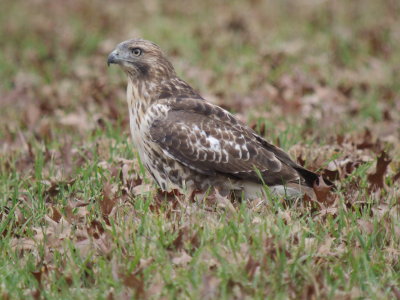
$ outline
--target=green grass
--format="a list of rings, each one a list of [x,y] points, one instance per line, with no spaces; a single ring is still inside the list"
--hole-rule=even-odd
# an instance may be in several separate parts
[[[0,31],[1,35],[0,74],[0,297],[6,299],[141,299],[145,297],[157,299],[392,299],[400,281],[399,181],[394,178],[400,169],[398,96],[399,34],[398,5],[388,1],[378,5],[373,1],[312,4],[248,2],[221,3],[190,1],[184,6],[177,1],[132,4],[124,1],[106,5],[100,1],[45,4],[5,0],[0,6]],[[155,41],[168,53],[182,78],[200,90],[202,94],[238,114],[268,139],[290,153],[294,159],[304,160],[307,167],[324,173],[336,163],[339,176],[333,202],[289,201],[274,197],[251,202],[229,201],[212,197],[198,203],[179,197],[160,195],[140,161],[130,139],[125,99],[125,77],[115,68],[106,69],[106,57],[117,43],[136,35]],[[383,176],[385,187],[372,193],[369,175],[373,173],[382,149],[392,160]],[[366,138],[365,128],[369,129],[371,136]]]

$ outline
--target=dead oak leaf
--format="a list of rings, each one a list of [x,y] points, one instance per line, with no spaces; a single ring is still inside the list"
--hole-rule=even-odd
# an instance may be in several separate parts
[[[91,240],[87,239],[85,239],[75,243],[75,249],[79,250],[79,253],[81,257],[88,257],[88,255],[94,251],[94,246]]]
[[[36,245],[35,241],[29,238],[13,238],[10,244],[13,249],[16,249],[20,251],[31,251],[35,249]]]
[[[400,291],[397,287],[393,286],[391,288],[394,295],[397,300],[400,300]]]
[[[374,225],[370,221],[359,219],[357,222],[359,226],[362,231],[369,235],[374,231]]]
[[[152,190],[153,188],[152,184],[151,184],[141,183],[143,184],[136,185],[136,186],[132,188],[131,192],[136,196],[145,196],[149,194]]]
[[[58,121],[60,125],[73,129],[76,129],[82,132],[84,132],[90,130],[94,126],[93,123],[88,120],[88,117],[86,113],[82,112],[74,112],[76,113],[71,113],[59,116]]]
[[[248,260],[245,267],[245,270],[247,274],[251,281],[253,279],[256,272],[259,268],[260,267],[260,263],[258,261],[254,260],[252,256],[249,256]]]
[[[332,244],[333,244],[334,238],[328,237],[324,239],[324,241],[318,248],[317,253],[318,251],[318,255],[323,256],[329,255],[332,252],[330,252]]]
[[[221,281],[220,279],[212,275],[205,275],[204,274],[202,282],[203,280],[202,287],[200,292],[201,294],[201,298],[206,300],[213,299],[218,299],[218,289],[220,285]]]
[[[193,258],[184,251],[182,251],[176,256],[172,258],[172,262],[174,265],[183,266],[189,264],[192,259]]]
[[[321,203],[330,205],[334,202],[334,198],[331,192],[332,186],[327,184],[322,176],[319,176],[318,180],[315,181],[313,185],[313,189],[315,193],[318,202]]]
[[[63,188],[64,189],[65,189],[71,186],[75,183],[76,179],[72,179],[68,181],[54,181],[54,180],[49,182],[50,187],[46,189],[45,194],[46,202],[51,202],[53,198],[57,196]],[[70,159],[63,159],[64,163],[66,161],[70,161]]]
[[[400,171],[396,173],[393,177],[393,182],[395,182],[400,179]]]
[[[52,220],[58,223],[61,220],[62,216],[60,212],[59,212],[55,206],[51,206],[51,211],[52,213],[50,217]]]
[[[386,154],[383,150],[377,160],[376,170],[375,173],[369,175],[368,178],[370,185],[369,189],[371,191],[384,188],[384,176],[386,172],[388,166],[391,162],[392,161],[387,154]]]
[[[187,236],[187,231],[188,231],[186,227],[182,227],[178,232],[178,233],[177,237],[174,240],[170,246],[169,244],[168,250],[178,250],[183,249],[184,243],[184,238],[186,234]]]
[[[105,219],[107,223],[109,223],[108,218],[108,217],[112,211],[112,210],[117,202],[117,198],[115,197],[114,196],[113,188],[112,184],[108,183],[105,183],[103,187],[102,198],[99,202],[101,211],[103,216]]]
[[[164,289],[164,283],[161,277],[162,276],[156,276],[158,275],[157,273],[155,277],[154,275],[153,278],[153,283],[149,285],[148,289],[147,290],[147,296],[151,299],[159,299],[161,294]]]
[[[145,284],[143,279],[142,276],[139,276],[133,273],[123,276],[123,284],[128,287],[132,289],[133,289],[134,293],[135,293],[136,299],[145,299],[146,297]]]

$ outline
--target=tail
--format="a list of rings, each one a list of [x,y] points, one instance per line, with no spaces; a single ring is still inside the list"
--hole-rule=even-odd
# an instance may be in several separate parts
[[[320,179],[322,178],[323,180],[327,185],[332,187],[333,190],[335,187],[334,183],[333,183],[329,180],[317,174],[302,167],[298,166],[297,166],[293,168],[302,176],[306,183],[306,185],[312,188],[314,185],[315,184],[319,184]]]

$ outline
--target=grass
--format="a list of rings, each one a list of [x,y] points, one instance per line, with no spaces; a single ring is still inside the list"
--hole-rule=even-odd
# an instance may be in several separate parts
[[[0,225],[0,296],[4,299],[363,299],[399,299],[400,269],[399,173],[400,165],[398,95],[399,89],[399,6],[392,1],[337,2],[312,3],[305,1],[271,3],[259,1],[222,3],[190,1],[184,5],[178,1],[131,3],[120,1],[105,5],[100,1],[77,1],[44,3],[5,0],[0,5],[0,33],[4,38],[0,42]],[[337,191],[317,203],[303,199],[293,202],[273,197],[251,202],[235,202],[210,196],[205,201],[193,202],[178,196],[160,194],[140,162],[130,139],[125,99],[125,78],[119,70],[106,67],[106,57],[117,43],[132,36],[140,36],[155,41],[169,54],[179,74],[209,99],[236,113],[248,124],[310,168],[336,177]],[[381,175],[374,177],[376,166],[382,166],[382,150],[391,158]]]

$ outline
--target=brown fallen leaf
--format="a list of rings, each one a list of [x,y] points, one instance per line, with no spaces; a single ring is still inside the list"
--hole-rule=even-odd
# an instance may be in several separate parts
[[[34,289],[31,293],[32,297],[36,300],[38,300],[42,299],[41,296],[41,290],[37,288],[38,289]]]
[[[334,197],[331,193],[332,186],[331,186],[327,184],[322,176],[319,176],[318,181],[314,182],[313,189],[317,198],[317,202],[330,205],[334,201]]]
[[[117,197],[116,199],[112,191],[112,186],[110,183],[106,183],[103,187],[103,198],[99,201],[100,206],[103,216],[107,219],[106,222],[108,222],[108,217],[110,214],[117,201]]]
[[[253,279],[256,272],[259,269],[260,263],[254,260],[252,256],[250,255],[246,264],[245,269],[248,276],[251,281]]]
[[[40,271],[32,271],[31,273],[34,277],[38,283],[40,287],[42,283],[41,284],[42,275],[42,271],[38,270]]]
[[[169,192],[161,191],[163,190],[158,189],[155,195],[154,194],[153,202],[150,206],[151,211],[159,211],[160,208],[164,205],[169,205],[169,209],[166,213],[166,217],[169,218],[171,215],[171,210],[174,210],[178,208],[180,204],[181,199],[183,199],[184,195],[179,192],[179,190],[175,189]]]
[[[20,250],[21,252],[26,250],[29,251],[35,249],[36,245],[35,241],[29,238],[13,238],[10,244],[13,249]]]
[[[76,180],[77,179],[72,179],[68,181],[50,181],[50,185],[49,188],[47,188],[44,195],[46,199],[46,202],[51,202],[54,197],[58,195],[63,188],[67,188],[74,184]],[[63,157],[63,164],[64,164],[71,161],[71,159],[66,159],[68,158]]]
[[[199,248],[199,247],[201,243],[199,236],[199,234],[200,233],[196,232],[191,236],[189,242],[190,240],[191,250],[193,251]]]
[[[330,170],[326,168],[322,171],[323,178],[324,177],[330,180],[334,181],[339,179],[340,178],[340,174],[339,170]]]
[[[384,188],[384,176],[386,172],[388,166],[391,162],[392,161],[387,154],[386,154],[383,150],[377,160],[376,170],[375,173],[371,174],[368,176],[368,180],[370,184],[369,189],[371,191]]]
[[[154,262],[154,258],[150,257],[152,258],[145,259],[141,258],[139,262],[139,264],[135,269],[133,273],[135,275],[141,274],[143,270],[147,268],[149,266]]]
[[[100,235],[103,234],[105,230],[104,229],[103,225],[97,220],[92,220],[90,224],[87,227],[87,233],[91,236],[92,236],[96,239],[100,238]]]
[[[10,300],[11,298],[11,297],[8,293],[4,291],[4,293],[3,291],[0,298],[4,300]]]
[[[60,220],[62,216],[60,212],[58,211],[56,207],[52,206],[51,207],[52,214],[50,218],[56,222],[58,223]]]
[[[91,252],[93,248],[93,244],[90,239],[86,239],[79,241],[75,243],[75,247],[78,251],[79,249],[79,255],[80,253],[81,257],[87,257]]]
[[[400,292],[399,288],[395,287],[397,286],[392,286],[391,288],[394,295],[397,300],[400,300]]]
[[[131,274],[124,276],[123,281],[124,285],[128,287],[133,289],[135,293],[136,298],[139,299],[144,299],[145,297],[144,281],[143,278],[132,273]]]
[[[163,280],[159,274],[158,272],[156,275],[152,277],[153,281],[153,283],[149,285],[148,289],[147,290],[147,296],[151,299],[162,299],[160,295],[164,289],[164,284]]]
[[[357,222],[359,226],[362,231],[368,234],[372,234],[373,230],[374,230],[374,226],[370,221],[359,219]]]
[[[112,288],[109,292],[108,290],[108,294],[106,298],[108,300],[114,300],[115,299],[113,291],[113,290]]]
[[[395,182],[400,179],[400,171],[396,173],[393,177],[393,182]]]
[[[374,151],[374,152],[378,152],[381,150],[382,144],[381,146],[381,142],[378,138],[376,141],[373,141],[373,139],[371,131],[367,128],[366,127],[364,134],[362,142],[356,145],[356,148],[361,150],[364,149],[370,149]]]
[[[180,254],[172,258],[172,263],[176,265],[181,265],[179,266],[187,265],[192,259],[193,258],[184,251],[183,250]]]
[[[212,275],[204,275],[203,278],[201,291],[200,289],[201,298],[205,300],[218,299],[218,288],[220,284],[221,280],[218,278]]]
[[[320,255],[325,256],[330,254],[330,252],[331,246],[334,240],[334,238],[328,237],[329,238],[325,238],[324,242],[319,247],[317,251],[319,256]]]
[[[87,131],[93,128],[94,124],[88,120],[88,118],[87,114],[81,111],[81,112],[70,113],[68,114],[60,115],[58,120],[59,124],[65,127],[66,127],[83,132]]]
[[[41,112],[37,103],[28,102],[27,106],[26,106],[24,112],[23,110],[24,117],[23,119],[25,123],[29,129],[33,129],[33,128],[41,117]]]
[[[183,248],[184,244],[184,236],[187,230],[188,229],[184,227],[179,230],[178,235],[172,243],[173,244],[169,245],[168,250],[179,250]]]
[[[153,188],[152,184],[147,184],[144,183],[137,185],[131,189],[132,193],[136,196],[144,196],[151,192]]]
[[[158,188],[156,196],[154,197],[160,201],[166,201],[171,202],[169,201],[175,202],[178,196],[184,196],[185,195],[181,194],[179,190],[175,189],[170,191],[171,192],[166,192],[159,189]]]
[[[45,264],[41,266],[38,271],[33,271],[30,273],[34,276],[38,283],[41,288],[42,285],[42,278],[44,274],[45,276],[48,272],[49,271],[47,265],[46,266]]]

